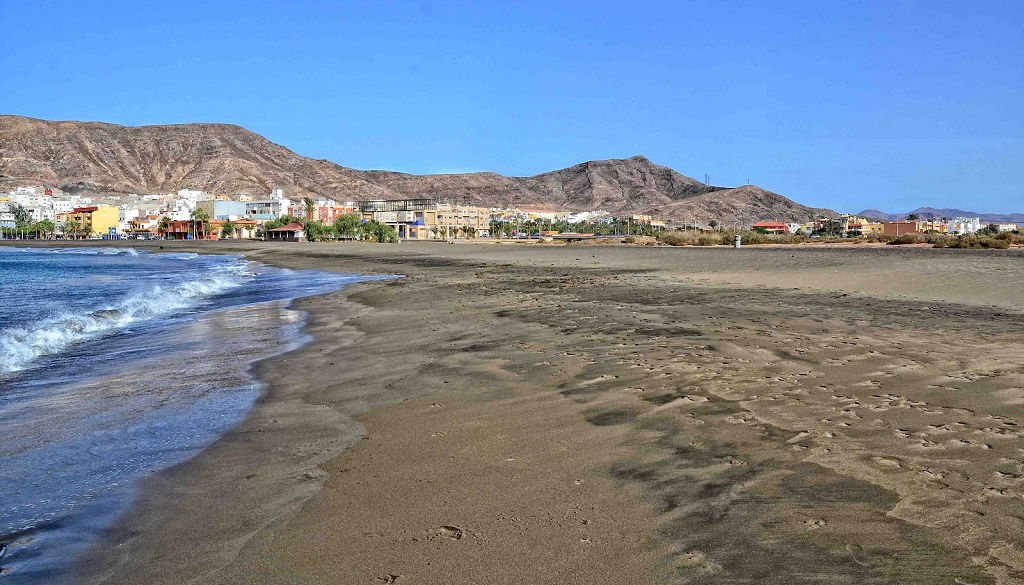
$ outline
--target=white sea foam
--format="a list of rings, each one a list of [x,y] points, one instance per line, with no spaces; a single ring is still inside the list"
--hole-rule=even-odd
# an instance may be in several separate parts
[[[99,247],[93,248],[63,248],[44,250],[49,253],[60,254],[87,255],[119,255],[138,256],[142,253],[146,253],[133,248],[121,248]]]
[[[243,263],[222,267],[201,277],[171,285],[159,285],[104,305],[86,313],[64,314],[40,321],[29,327],[0,330],[0,374],[23,370],[39,357],[59,353],[74,344],[102,336],[134,323],[171,315],[198,304],[204,299],[242,285],[252,275]]]
[[[191,260],[199,257],[199,255],[195,253],[166,253],[159,256],[164,259],[181,260]]]

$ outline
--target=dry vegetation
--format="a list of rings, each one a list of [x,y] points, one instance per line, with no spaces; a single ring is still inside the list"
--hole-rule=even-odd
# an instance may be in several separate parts
[[[972,234],[960,235],[960,236],[944,234],[910,234],[897,237],[888,237],[886,240],[888,244],[893,245],[931,244],[934,248],[1007,249],[1012,245],[1024,244],[1024,236],[1008,232],[1005,232],[994,236],[988,236]]]

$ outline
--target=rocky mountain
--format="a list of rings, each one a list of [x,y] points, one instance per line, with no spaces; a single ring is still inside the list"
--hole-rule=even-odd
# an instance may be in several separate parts
[[[47,185],[73,192],[107,193],[160,193],[189,187],[219,194],[247,192],[258,196],[278,187],[294,197],[309,195],[352,200],[428,197],[489,206],[517,206],[579,211],[601,209],[614,213],[644,213],[679,221],[746,223],[762,220],[802,221],[836,212],[803,206],[781,195],[753,186],[734,188],[707,185],[642,157],[587,162],[530,177],[508,177],[493,173],[450,174],[421,176],[387,171],[365,171],[344,167],[329,161],[307,158],[239,126],[220,124],[191,124],[130,127],[96,122],[59,122],[5,115],[0,117],[0,190],[20,185]]]
[[[892,214],[872,209],[865,210],[859,214],[864,217],[890,221],[906,219],[911,213],[923,218],[934,219],[964,217],[972,218],[979,217],[983,222],[1000,223],[1024,223],[1024,213],[1011,213],[1007,214],[995,213],[980,213],[952,208],[939,209],[930,207],[922,207],[909,212]]]

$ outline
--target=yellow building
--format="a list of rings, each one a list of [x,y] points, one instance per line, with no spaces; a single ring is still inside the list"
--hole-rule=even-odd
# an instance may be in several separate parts
[[[88,235],[102,235],[110,233],[110,228],[117,229],[119,221],[119,211],[117,207],[101,206],[75,208],[69,213],[58,215],[58,222],[64,222],[73,221],[77,223],[81,234]]]

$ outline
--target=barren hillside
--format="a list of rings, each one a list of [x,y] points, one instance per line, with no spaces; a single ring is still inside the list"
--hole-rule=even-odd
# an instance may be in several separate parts
[[[698,221],[707,216],[724,224],[769,219],[795,221],[835,212],[806,207],[775,193],[755,187],[730,188],[709,186],[641,156],[588,162],[530,177],[506,177],[492,172],[421,176],[380,170],[366,171],[344,167],[329,161],[307,158],[244,128],[233,125],[203,123],[131,127],[95,122],[60,122],[5,115],[0,117],[0,190],[20,185],[48,185],[75,192],[110,193],[160,193],[190,187],[220,194],[244,192],[259,195],[281,187],[292,196],[319,195],[345,200],[415,197],[434,197],[489,206],[541,207],[570,210],[605,210],[615,213],[647,213],[679,221],[698,215]]]

